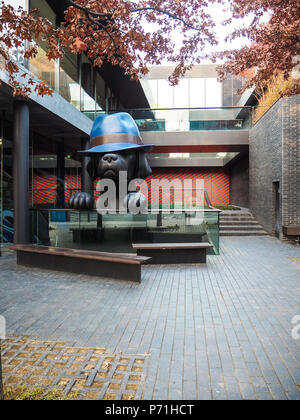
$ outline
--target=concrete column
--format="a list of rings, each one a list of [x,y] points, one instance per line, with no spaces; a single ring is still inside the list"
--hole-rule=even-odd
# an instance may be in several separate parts
[[[89,175],[87,171],[87,165],[89,161],[90,157],[83,156],[82,159],[82,165],[81,180],[82,192],[85,192],[91,194],[89,195],[93,195],[93,184]],[[86,150],[90,147],[90,143],[89,138],[83,138],[81,142],[82,148],[81,146],[81,150]]]
[[[30,235],[29,228],[30,224],[29,205],[28,201],[29,193],[29,106],[28,102],[22,101],[16,101],[14,105],[14,132],[13,136],[14,140],[13,149],[13,175],[14,197],[14,243],[22,244],[26,244],[30,242]]]
[[[64,142],[62,141],[58,143],[57,144],[57,207],[60,208],[64,208],[65,206],[65,159],[64,146]]]

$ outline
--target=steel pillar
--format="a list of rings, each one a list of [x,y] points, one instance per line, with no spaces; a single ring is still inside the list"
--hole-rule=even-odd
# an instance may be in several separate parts
[[[30,222],[28,197],[29,199],[29,103],[24,101],[16,101],[14,105],[14,132],[13,137],[14,141],[13,146],[13,175],[14,197],[14,243],[19,244],[26,244],[30,242],[30,234],[29,230]]]

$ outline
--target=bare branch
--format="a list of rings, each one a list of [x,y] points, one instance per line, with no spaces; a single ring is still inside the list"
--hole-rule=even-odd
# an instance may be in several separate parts
[[[112,18],[112,14],[103,14],[92,11],[89,9],[83,6],[78,4],[75,2],[71,0],[67,0],[67,4],[68,3],[72,6],[83,11],[96,18],[104,19],[108,20]]]
[[[201,32],[200,31],[202,30],[199,28],[193,27],[193,26],[189,24],[183,19],[179,17],[164,10],[158,9],[154,7],[145,7],[136,9],[130,11],[130,13],[133,13],[145,11],[150,11],[148,10],[154,11],[159,13],[164,14],[169,17],[175,20],[177,20],[183,23],[184,25],[193,30]]]
[[[168,16],[168,17],[181,22],[186,26],[191,29],[197,31],[201,31],[201,29],[193,26],[188,23],[183,19],[171,13],[164,10],[153,7],[144,7],[136,9],[130,10],[130,13],[134,13],[146,11],[153,11]],[[92,16],[96,18],[104,19],[109,20],[112,18],[113,14],[103,14],[92,11],[86,7],[82,6],[71,0],[67,0],[68,3],[74,7],[79,9]]]

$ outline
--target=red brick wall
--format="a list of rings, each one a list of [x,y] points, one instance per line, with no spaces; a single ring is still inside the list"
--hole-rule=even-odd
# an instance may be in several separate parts
[[[146,181],[150,190],[151,179],[168,179],[169,181],[173,179],[179,179],[182,181],[185,179],[193,179],[193,187],[195,188],[196,179],[204,179],[204,186],[213,205],[230,205],[230,177],[224,170],[220,169],[182,168],[154,168],[153,173]],[[33,191],[33,200],[34,204],[55,204],[56,200],[56,176],[52,175],[46,176],[35,176],[32,183]],[[66,187],[66,201],[74,190],[81,190],[81,180],[75,175],[66,174],[66,179],[65,183]],[[30,201],[31,203],[32,192],[30,195]]]
[[[204,180],[204,187],[207,192],[212,204],[215,205],[230,205],[230,177],[224,170],[220,169],[184,168],[154,168],[153,173],[146,181],[150,189],[151,179],[168,179],[168,181],[175,179],[179,179],[182,183],[186,179],[193,179],[193,189],[196,185],[196,179]],[[158,200],[158,192],[155,193]]]

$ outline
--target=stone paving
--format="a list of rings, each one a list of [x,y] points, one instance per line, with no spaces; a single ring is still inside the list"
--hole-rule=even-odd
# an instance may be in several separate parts
[[[62,392],[62,394],[73,399],[87,399],[130,400],[143,398],[145,379],[149,356],[145,355],[132,356],[121,353],[111,355],[107,354],[105,349],[98,348],[68,347],[68,343],[36,340],[29,336],[9,335],[2,346],[2,354],[4,382],[5,387],[17,387],[55,389]]]
[[[129,282],[26,268],[17,265],[14,254],[6,253],[0,259],[0,313],[6,320],[8,333],[17,335],[10,338],[15,345],[14,340],[47,341],[53,349],[57,346],[61,360],[64,356],[69,364],[60,367],[54,379],[69,381],[60,385],[65,387],[81,379],[81,398],[111,398],[111,392],[115,399],[198,399],[300,399],[300,336],[300,328],[292,322],[300,312],[300,247],[281,242],[272,237],[223,237],[220,256],[209,256],[207,265],[144,266],[141,284]],[[85,357],[97,357],[92,351],[104,351],[98,361],[86,359],[65,377],[74,360],[70,361],[72,346],[79,352],[85,350]],[[97,390],[91,386],[99,373],[111,374]],[[115,381],[108,381],[120,373],[117,368],[123,362],[126,366],[127,374]],[[141,367],[135,360],[144,360],[140,378],[130,374]],[[43,379],[49,379],[49,364],[40,372]],[[23,355],[24,360],[43,363],[41,357],[31,360],[31,355]],[[13,353],[11,359],[5,358],[4,364],[19,358]],[[112,363],[111,371],[105,370],[105,363]],[[5,373],[6,380],[13,376],[10,371]],[[117,383],[115,392],[110,384]]]

